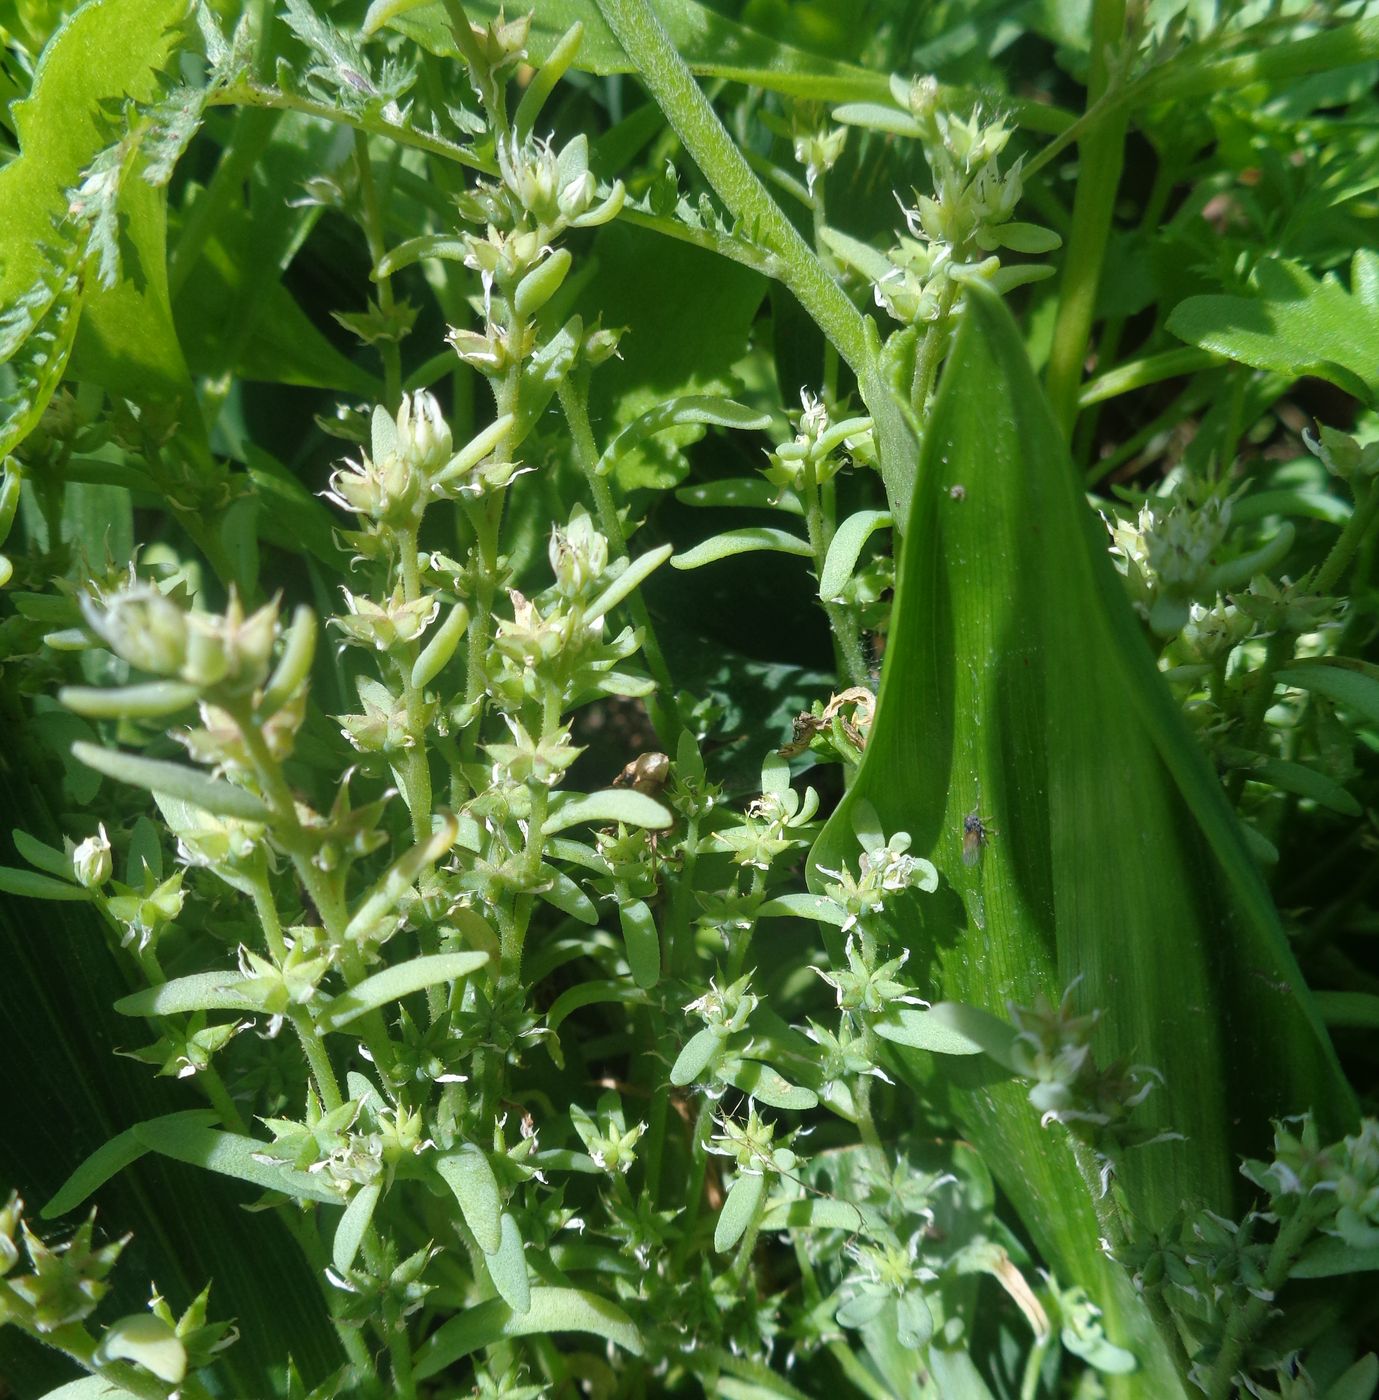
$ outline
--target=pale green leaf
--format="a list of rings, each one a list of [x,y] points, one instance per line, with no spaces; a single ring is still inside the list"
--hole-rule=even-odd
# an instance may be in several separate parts
[[[281,1163],[259,1158],[269,1144],[247,1136],[218,1130],[186,1121],[184,1114],[138,1124],[131,1130],[139,1143],[147,1149],[194,1166],[242,1180],[261,1188],[301,1199],[336,1205],[342,1204],[341,1198],[324,1180]]]
[[[242,989],[250,979],[238,971],[222,970],[189,975],[145,988],[117,1000],[114,1004],[117,1011],[126,1016],[148,1017],[214,1010],[249,1011],[257,1009],[254,1003],[247,999]]]
[[[366,1232],[369,1227],[382,1190],[381,1178],[360,1185],[349,1201],[337,1224],[332,1243],[332,1262],[338,1274],[345,1275],[352,1268]]]
[[[150,1149],[137,1138],[135,1129],[130,1128],[112,1138],[88,1156],[67,1179],[42,1209],[41,1214],[46,1220],[63,1215],[77,1208],[106,1182],[144,1155]],[[217,1116],[212,1110],[198,1109],[170,1115],[170,1119],[198,1126],[205,1126],[217,1122]]]
[[[763,1175],[740,1174],[733,1183],[724,1202],[715,1227],[713,1246],[716,1252],[722,1253],[732,1248],[747,1230],[765,1193],[766,1180]]]
[[[523,1241],[519,1227],[511,1214],[505,1213],[501,1216],[499,1249],[486,1256],[485,1261],[491,1280],[503,1300],[516,1315],[526,1315],[531,1309],[531,1293]]]
[[[644,989],[654,987],[660,979],[662,952],[655,918],[649,906],[642,899],[620,907],[620,919],[629,966],[637,986]]]
[[[673,816],[666,807],[654,799],[630,789],[612,788],[590,794],[559,794],[554,801],[543,828],[545,835],[551,835],[581,823],[618,823],[655,830],[665,829],[672,825]]]
[[[438,1157],[435,1166],[438,1174],[454,1194],[466,1224],[482,1250],[490,1256],[498,1251],[502,1242],[501,1220],[502,1202],[497,1181],[486,1154],[474,1144],[464,1143],[457,1148]]]
[[[256,795],[223,781],[211,778],[185,765],[104,748],[79,740],[71,746],[73,756],[88,767],[105,776],[156,793],[165,793],[216,815],[254,822],[267,822],[271,817],[270,811]]]
[[[734,555],[757,551],[772,551],[812,558],[813,552],[808,541],[781,529],[770,527],[744,527],[721,533],[670,559],[672,567],[683,570],[694,569]]]
[[[862,549],[870,535],[876,530],[890,527],[893,522],[890,512],[875,510],[861,510],[847,517],[839,526],[829,546],[819,581],[819,596],[825,603],[839,599],[851,577]]]
[[[339,1030],[364,1014],[420,990],[466,977],[488,962],[488,954],[480,950],[417,957],[369,976],[348,990],[321,1005],[316,1012],[317,1023],[326,1031]]]
[[[419,1380],[429,1379],[463,1357],[507,1337],[572,1332],[592,1333],[636,1356],[642,1353],[642,1340],[634,1324],[618,1306],[595,1294],[568,1288],[535,1287],[530,1290],[530,1307],[524,1315],[516,1313],[500,1299],[493,1299],[470,1308],[443,1324],[428,1338],[417,1353],[414,1375]]]

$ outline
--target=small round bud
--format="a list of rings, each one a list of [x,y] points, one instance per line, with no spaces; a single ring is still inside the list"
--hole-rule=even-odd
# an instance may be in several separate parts
[[[110,844],[105,827],[101,823],[97,836],[89,837],[78,845],[72,855],[73,871],[79,883],[84,887],[91,890],[99,889],[111,878],[113,867]]]

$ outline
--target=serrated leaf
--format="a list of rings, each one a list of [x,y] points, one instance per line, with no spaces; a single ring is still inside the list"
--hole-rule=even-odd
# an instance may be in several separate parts
[[[1211,295],[1190,297],[1174,308],[1167,321],[1168,329],[1184,341],[1251,366],[1294,378],[1310,375],[1325,378],[1372,404],[1379,398],[1379,311],[1363,277],[1353,274],[1353,291],[1347,291],[1331,273],[1318,281],[1302,266],[1280,259],[1267,259],[1255,270],[1249,296]]]
[[[440,1326],[418,1350],[414,1372],[416,1379],[427,1380],[463,1357],[504,1338],[567,1332],[584,1332],[599,1336],[634,1355],[642,1354],[642,1340],[633,1322],[620,1308],[598,1295],[570,1288],[535,1287],[530,1290],[530,1306],[526,1314],[517,1314],[500,1299],[493,1299],[470,1308]]]
[[[1275,1115],[1313,1108],[1331,1129],[1349,1123],[1353,1103],[1231,809],[1155,666],[1008,310],[986,289],[973,285],[926,431],[875,721],[857,777],[811,853],[811,869],[857,859],[852,809],[870,800],[886,833],[904,829],[944,877],[905,935],[920,963],[936,970],[920,990],[1006,1017],[1006,1004],[1058,1003],[1073,982],[1076,1008],[1102,1010],[1097,1059],[1125,1058],[1163,1071],[1172,1092],[1150,1095],[1131,1121],[1187,1135],[1117,1157],[1118,1181],[1138,1219],[1167,1220],[1183,1200],[1201,1198],[1234,1215],[1234,1157]],[[897,1047],[894,1060],[907,1079],[949,1085],[954,1109],[1065,1285],[1080,1284],[1104,1311],[1109,1339],[1136,1352],[1145,1394],[1181,1395],[1175,1369],[1126,1273],[1103,1255],[1093,1197],[1067,1132],[1041,1126],[1022,1082],[996,1077],[978,1056],[946,1060],[941,1081],[925,1077],[926,1057]],[[964,824],[976,807],[992,830],[977,862],[963,863]],[[967,487],[960,502],[939,488],[957,478]]]

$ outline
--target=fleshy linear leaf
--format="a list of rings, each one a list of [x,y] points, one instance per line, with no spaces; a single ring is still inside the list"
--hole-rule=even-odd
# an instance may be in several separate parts
[[[262,823],[270,818],[269,810],[258,797],[225,781],[209,778],[204,773],[185,765],[104,748],[79,740],[71,746],[73,756],[88,767],[107,777],[158,793],[167,793],[213,814]]]
[[[530,1309],[524,1314],[517,1314],[500,1299],[493,1299],[468,1309],[439,1327],[418,1350],[414,1374],[421,1381],[437,1374],[457,1360],[503,1338],[558,1332],[587,1332],[601,1337],[636,1356],[642,1353],[642,1341],[636,1327],[620,1308],[598,1295],[569,1288],[535,1287],[530,1290]]]
[[[890,512],[873,510],[857,511],[842,522],[830,543],[819,582],[819,595],[824,602],[832,601],[840,596],[851,577],[861,551],[867,540],[875,530],[889,527],[892,523]]]
[[[715,1229],[713,1245],[716,1252],[722,1253],[732,1248],[744,1234],[763,1197],[767,1179],[762,1175],[741,1174],[737,1177],[729,1191],[722,1207]]]
[[[454,981],[467,976],[489,961],[487,952],[476,951],[422,956],[374,974],[321,1006],[317,1014],[318,1024],[327,1031],[339,1030],[361,1015],[414,992],[445,982]]]
[[[485,1253],[491,1255],[497,1252],[502,1242],[501,1224],[502,1202],[496,1177],[486,1155],[476,1144],[464,1143],[454,1150],[439,1157],[436,1162],[436,1170],[455,1196],[466,1224]]]
[[[525,1315],[531,1308],[531,1295],[523,1239],[515,1218],[510,1213],[504,1213],[500,1220],[500,1248],[487,1256],[485,1262],[491,1279],[503,1300],[516,1314]]]
[[[352,1267],[372,1218],[382,1191],[382,1180],[376,1179],[361,1185],[350,1199],[337,1224],[332,1243],[332,1262],[338,1273],[345,1274]]]
[[[615,822],[657,830],[668,828],[674,819],[668,809],[654,799],[630,789],[611,788],[590,794],[570,794],[556,797],[544,827],[545,834],[550,835],[582,822],[610,823]]]
[[[914,853],[930,855],[943,877],[938,892],[922,898],[923,920],[900,907],[916,990],[1006,1016],[1008,1004],[1058,1003],[1073,983],[1076,1008],[1104,1012],[1095,1051],[1100,1064],[1123,1058],[1161,1070],[1167,1084],[1137,1109],[1135,1122],[1185,1136],[1117,1154],[1117,1178],[1136,1217],[1154,1229],[1188,1198],[1234,1214],[1235,1154],[1264,1150],[1269,1117],[1313,1107],[1330,1129],[1349,1123],[1354,1107],[1229,805],[1158,674],[1009,313],[993,294],[973,286],[931,416],[910,516],[877,716],[856,781],[817,841],[810,867],[857,860],[852,809],[870,801],[886,832],[909,831]],[[944,1058],[896,1047],[895,1064],[906,1078],[951,1095],[953,1108],[1065,1286],[1079,1283],[1104,1311],[1108,1337],[1139,1357],[1136,1376],[1106,1380],[1112,1394],[1180,1395],[1175,1369],[1126,1273],[1102,1252],[1094,1158],[1057,1124],[1043,1128],[1020,1083],[982,1057]],[[963,863],[964,822],[976,809],[992,831],[974,863]]]
[[[260,1008],[243,994],[242,988],[250,979],[240,972],[229,969],[189,975],[142,989],[115,1002],[115,1009],[123,1015],[144,1017],[181,1014],[198,1011],[213,1010],[253,1011]]]
[[[812,556],[812,548],[807,541],[787,531],[772,527],[750,526],[719,533],[671,559],[672,567],[681,570],[694,569],[737,554],[758,551],[773,551],[797,555],[808,558]]]
[[[0,1181],[20,1186],[34,1208],[53,1198],[64,1210],[78,1207],[61,1199],[64,1185],[83,1170],[82,1164],[128,1130],[129,1124],[187,1110],[200,1100],[184,1081],[154,1078],[145,1065],[111,1053],[113,1046],[130,1046],[131,1026],[110,1004],[128,985],[128,971],[97,910],[87,903],[49,904],[38,923],[28,902],[0,899],[0,936],[5,944],[0,1052],[7,1109],[24,1131],[0,1133]],[[316,1385],[345,1361],[327,1315],[320,1289],[297,1244],[274,1212],[247,1217],[241,1207],[250,1191],[233,1180],[187,1169],[125,1139],[104,1163],[89,1162],[100,1210],[98,1233],[106,1239],[134,1232],[102,1310],[107,1320],[145,1308],[150,1277],[170,1299],[190,1301],[213,1276],[216,1315],[237,1318],[244,1331],[239,1344],[217,1355],[211,1374],[222,1395],[272,1396],[284,1356],[291,1353],[308,1385]],[[61,847],[62,836],[38,785],[54,775],[26,759],[36,736],[15,718],[0,766],[0,810],[46,846]],[[0,1329],[0,1371],[17,1395],[39,1395],[63,1382],[63,1372],[15,1328]],[[193,1121],[214,1122],[211,1110],[191,1107]],[[238,1248],[251,1235],[252,1249]]]
[[[259,1155],[268,1144],[244,1135],[222,1131],[186,1121],[184,1114],[137,1124],[132,1130],[137,1141],[149,1150],[201,1168],[245,1181],[262,1188],[298,1198],[333,1205],[342,1205],[341,1197],[322,1180],[281,1163],[260,1159]]]
[[[105,1143],[88,1157],[63,1184],[41,1212],[44,1219],[57,1217],[77,1208],[107,1181],[145,1154],[150,1149],[139,1141],[133,1129],[128,1129]],[[211,1110],[191,1110],[170,1116],[177,1120],[205,1126],[217,1121],[217,1115]]]
[[[1379,397],[1379,313],[1363,271],[1362,254],[1357,254],[1349,293],[1331,274],[1319,281],[1297,264],[1274,258],[1259,264],[1249,296],[1211,295],[1191,297],[1180,303],[1168,317],[1168,329],[1185,341],[1243,363],[1295,378],[1310,375],[1325,378],[1373,405]]]

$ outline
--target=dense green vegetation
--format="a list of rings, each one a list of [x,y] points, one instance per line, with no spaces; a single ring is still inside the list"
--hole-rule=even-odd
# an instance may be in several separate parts
[[[1379,10],[1367,3],[1076,0],[541,0],[529,17],[485,3],[91,0],[75,9],[24,0],[0,13],[0,655],[5,1126],[0,1136],[0,1396],[801,1397],[1372,1396],[1379,1381],[1370,1272],[1379,1266],[1375,920],[1379,455]]]

